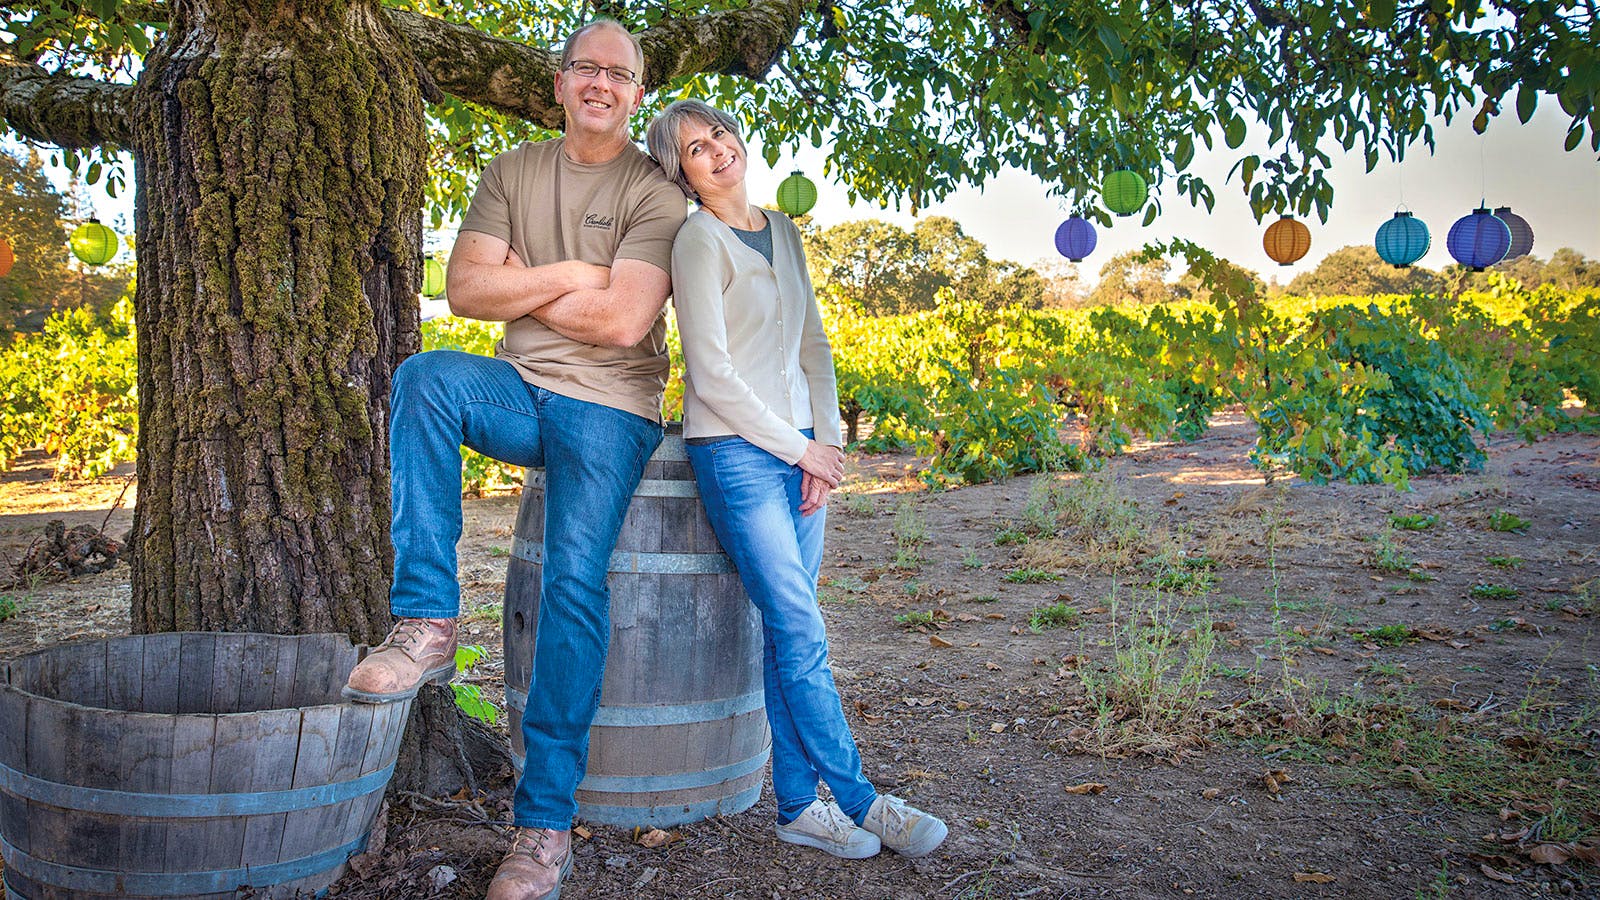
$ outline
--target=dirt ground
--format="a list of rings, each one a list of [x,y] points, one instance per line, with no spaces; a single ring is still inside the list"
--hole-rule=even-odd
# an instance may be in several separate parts
[[[1551,797],[1582,798],[1565,815],[1569,840],[1595,840],[1600,811],[1592,808],[1600,749],[1600,436],[1554,435],[1529,446],[1506,434],[1491,439],[1483,473],[1418,477],[1408,493],[1381,486],[1264,481],[1248,460],[1253,431],[1237,414],[1222,414],[1202,439],[1185,444],[1144,443],[1095,472],[1039,476],[934,493],[921,487],[910,454],[857,455],[831,510],[822,592],[836,679],[870,779],[949,821],[950,839],[931,856],[846,862],[775,840],[770,788],[749,812],[674,829],[664,847],[645,847],[629,832],[596,826],[580,841],[563,897],[719,898],[1458,897],[1600,896],[1600,870],[1576,860],[1537,865],[1528,847],[1555,834]],[[480,897],[505,841],[492,819],[508,810],[505,784],[481,801],[396,798],[383,846],[332,890],[341,897]],[[1203,622],[1218,641],[1204,677],[1208,715],[1175,728],[1180,739],[1145,753],[1107,738],[1084,685],[1111,668],[1130,616],[1178,621],[1187,640]],[[1531,760],[1537,738],[1572,777],[1534,792],[1519,783],[1449,781],[1448,766],[1397,739],[1385,745],[1398,764],[1365,759],[1336,735],[1312,753],[1294,717],[1337,697],[1410,703],[1440,713],[1438,730],[1465,729],[1438,746],[1467,746],[1475,727]],[[0,657],[126,631],[127,569],[9,592],[19,609],[0,624]],[[467,640],[491,652],[466,678],[500,698],[499,608],[517,496],[468,500],[461,559]],[[0,476],[0,562],[18,558],[50,518],[100,525],[119,537],[130,525],[127,509],[110,510],[127,473],[87,483],[50,483],[44,460]],[[1108,565],[1065,535],[1025,534],[1030,508],[1087,480],[1133,501],[1150,545],[1133,567]],[[1153,592],[1148,557],[1164,548],[1207,563],[1175,569],[1197,577]],[[1030,615],[1053,603],[1076,610],[1066,627],[1030,629]],[[1436,516],[1424,531],[1388,530],[1393,516]]]

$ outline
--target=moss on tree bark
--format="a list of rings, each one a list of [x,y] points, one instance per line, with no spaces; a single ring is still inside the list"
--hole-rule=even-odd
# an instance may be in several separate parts
[[[233,630],[291,633],[338,631],[372,642],[387,630],[390,574],[387,403],[393,367],[418,348],[417,295],[425,151],[423,109],[415,66],[376,3],[220,2],[176,3],[167,38],[147,60],[130,111],[139,193],[135,223],[141,262],[137,295],[140,372],[139,496],[134,527],[133,625],[136,631]]]

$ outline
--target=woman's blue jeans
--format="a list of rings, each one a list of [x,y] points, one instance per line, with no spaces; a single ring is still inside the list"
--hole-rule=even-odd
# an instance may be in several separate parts
[[[524,382],[515,368],[504,360],[440,349],[410,357],[396,370],[391,407],[392,540],[395,552],[391,610],[400,617],[453,618],[459,614],[456,545],[462,530],[460,445],[511,464],[546,469],[543,570],[533,669],[522,725],[528,757],[512,806],[516,826],[568,829],[576,812],[574,791],[586,768],[589,728],[598,706],[609,635],[608,562],[645,464],[661,440],[662,426],[629,412],[570,398]]]
[[[746,591],[761,613],[764,633],[764,688],[766,712],[771,727],[773,781],[780,819],[788,822],[815,800],[819,778],[828,785],[845,814],[860,822],[877,794],[862,773],[860,757],[843,712],[828,659],[828,644],[815,590],[824,540],[826,509],[804,517],[799,512],[802,470],[737,437],[687,448],[705,508],[718,539],[735,564]]]

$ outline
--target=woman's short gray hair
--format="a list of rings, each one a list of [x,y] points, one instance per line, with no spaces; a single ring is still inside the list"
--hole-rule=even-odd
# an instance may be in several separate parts
[[[746,152],[738,124],[731,115],[700,100],[682,99],[670,104],[650,122],[647,131],[647,147],[664,172],[689,198],[698,200],[698,195],[688,183],[683,171],[679,143],[679,132],[684,121],[692,120],[708,126],[719,126],[733,136],[741,153]]]

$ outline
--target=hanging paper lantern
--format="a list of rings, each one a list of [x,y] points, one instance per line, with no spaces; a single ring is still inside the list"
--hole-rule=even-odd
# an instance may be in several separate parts
[[[96,266],[106,264],[117,252],[119,247],[118,236],[112,229],[102,224],[94,217],[73,231],[70,240],[71,252],[86,265]]]
[[[1426,225],[1406,210],[1394,214],[1393,218],[1380,226],[1375,237],[1375,246],[1380,258],[1397,268],[1407,268],[1425,255],[1431,246],[1431,236]]]
[[[793,218],[806,214],[816,203],[818,194],[814,183],[804,176],[797,168],[792,174],[780,183],[777,193],[777,203],[780,210]]]
[[[1092,224],[1080,216],[1074,215],[1065,220],[1056,230],[1054,240],[1058,252],[1073,262],[1080,262],[1094,251],[1097,243],[1097,234]]]
[[[1148,185],[1142,176],[1128,169],[1119,169],[1107,175],[1102,185],[1102,198],[1108,209],[1120,216],[1129,216],[1144,206],[1148,195]]]
[[[1308,228],[1290,215],[1283,215],[1280,219],[1269,226],[1264,235],[1263,246],[1268,256],[1283,266],[1288,266],[1305,256],[1311,246],[1311,236]]]
[[[1447,247],[1451,255],[1460,263],[1478,272],[1504,259],[1511,244],[1511,232],[1505,223],[1496,217],[1485,207],[1479,207],[1453,224],[1447,236]]]
[[[427,297],[433,297],[443,292],[445,285],[445,270],[442,264],[430,255],[425,261],[424,276],[422,294]]]
[[[1526,255],[1532,250],[1534,235],[1530,225],[1523,217],[1512,212],[1509,206],[1495,208],[1493,215],[1507,225],[1511,235],[1510,246],[1502,262]]]
[[[10,244],[2,238],[0,238],[0,277],[4,277],[10,273],[15,261],[14,253]]]

